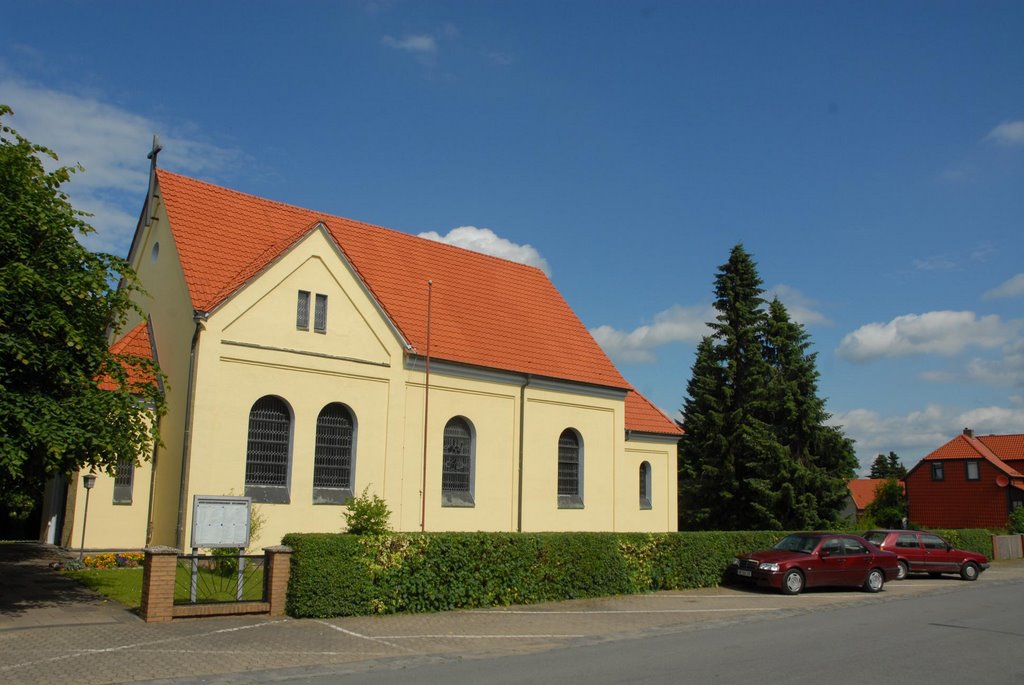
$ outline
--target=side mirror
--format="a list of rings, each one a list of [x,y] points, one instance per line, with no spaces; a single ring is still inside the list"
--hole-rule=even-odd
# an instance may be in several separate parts
[[[827,550],[822,550],[819,556],[822,558],[827,558],[827,557],[831,556],[831,551]]]

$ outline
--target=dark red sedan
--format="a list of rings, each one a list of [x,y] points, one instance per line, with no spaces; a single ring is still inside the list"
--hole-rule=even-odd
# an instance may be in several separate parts
[[[830,586],[846,586],[861,587],[869,592],[878,592],[883,588],[885,581],[897,578],[900,569],[896,554],[880,550],[859,536],[845,533],[807,532],[787,535],[771,549],[753,552],[734,559],[731,566],[732,574],[736,579],[778,589],[784,594],[794,595],[809,587]]]
[[[899,566],[899,579],[904,579],[909,572],[926,572],[935,577],[945,573],[959,574],[964,580],[975,581],[981,572],[989,567],[989,560],[984,554],[958,549],[936,534],[925,531],[911,530],[873,530],[865,533],[864,537],[881,549],[891,551],[897,555]]]

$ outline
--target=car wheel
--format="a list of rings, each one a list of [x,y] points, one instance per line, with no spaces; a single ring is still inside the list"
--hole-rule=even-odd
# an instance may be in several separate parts
[[[978,566],[972,562],[967,562],[961,569],[960,573],[962,580],[974,581],[978,578],[980,571]]]
[[[782,593],[788,595],[795,595],[800,593],[804,586],[804,578],[801,572],[797,570],[791,570],[784,575],[782,580],[781,589]]]
[[[902,580],[906,578],[909,572],[909,568],[907,562],[900,560],[898,563],[898,570],[896,580]]]
[[[876,593],[880,591],[884,586],[885,578],[884,574],[880,569],[874,568],[869,571],[863,587],[867,592]]]

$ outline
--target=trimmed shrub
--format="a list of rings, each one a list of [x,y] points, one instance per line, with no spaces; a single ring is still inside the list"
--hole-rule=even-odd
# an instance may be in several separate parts
[[[288,534],[281,543],[292,548],[291,572],[286,607],[287,613],[292,616],[322,618],[346,615],[362,615],[372,613],[374,589],[359,537],[339,534]]]
[[[338,534],[289,534],[282,542],[294,549],[287,610],[294,617],[309,617],[437,611],[593,597],[658,590],[717,586],[734,555],[774,545],[786,533],[772,532],[699,532],[654,534],[572,533],[519,534],[509,533],[439,533],[362,536]]]
[[[986,529],[932,529],[933,532],[941,536],[955,547],[962,549],[979,553],[991,558],[993,554],[992,533]]]

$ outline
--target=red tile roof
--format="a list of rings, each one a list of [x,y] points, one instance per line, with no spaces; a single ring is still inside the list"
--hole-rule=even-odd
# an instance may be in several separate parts
[[[158,169],[159,192],[164,200],[194,309],[211,311],[321,222],[407,343],[421,356],[426,353],[427,281],[432,280],[431,357],[460,363],[620,389],[632,389],[550,281],[539,269],[369,224],[259,198]],[[626,427],[647,432],[678,434],[676,425],[647,402],[633,400]],[[630,415],[644,428],[632,426]]]
[[[855,506],[858,511],[862,511],[876,499],[876,490],[879,485],[886,482],[886,479],[880,479],[862,478],[860,479],[851,479],[848,483],[848,489]]]
[[[131,329],[122,337],[110,346],[110,351],[116,355],[126,355],[149,360],[153,359],[151,344],[147,322],[143,321]],[[152,383],[156,380],[152,374],[126,362],[122,361],[122,365],[128,374],[128,382],[132,385],[142,385]],[[99,380],[100,388],[108,390],[116,389],[116,385],[109,376],[105,376]]]
[[[1006,435],[985,435],[976,437],[980,441],[1001,459],[1005,461],[1010,460],[1020,460],[1024,459],[1024,434],[1010,434]]]
[[[625,404],[625,426],[632,431],[682,436],[683,430],[646,398],[634,390],[627,394]]]
[[[1024,434],[975,436],[964,433],[956,437],[924,457],[921,461],[982,459],[987,461],[1008,476],[1019,478],[1024,476],[1004,461],[1004,459],[1020,459],[1024,445]]]

